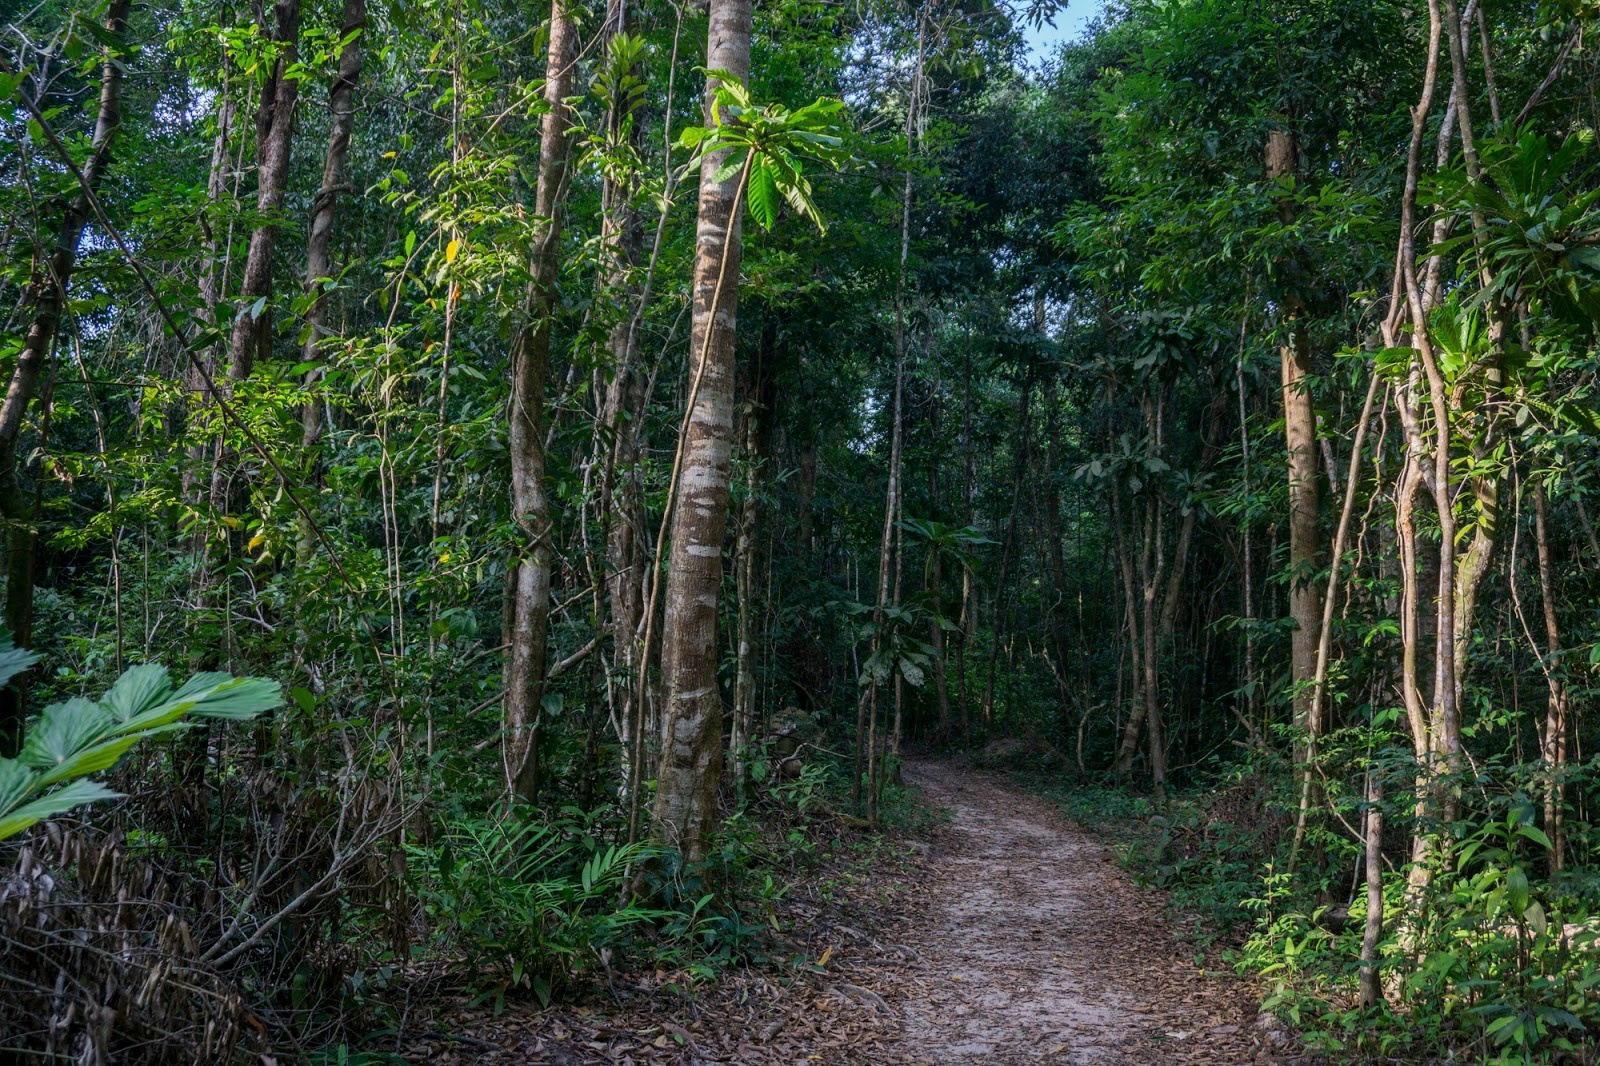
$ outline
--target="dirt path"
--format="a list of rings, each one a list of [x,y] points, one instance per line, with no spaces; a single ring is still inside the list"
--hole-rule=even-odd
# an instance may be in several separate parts
[[[526,997],[501,1012],[477,1001],[440,1000],[414,1015],[406,1061],[438,1066],[797,1066],[985,1066],[1288,1063],[1294,1059],[1273,1056],[1256,1021],[1256,996],[1235,978],[1201,972],[1167,926],[1161,894],[1136,888],[1095,839],[1067,824],[1049,803],[1018,791],[1001,778],[949,763],[910,765],[907,776],[929,805],[951,813],[926,846],[893,840],[866,866],[837,862],[798,885],[778,903],[789,955],[805,966],[736,968],[684,995],[680,974],[621,974],[607,992],[543,1009]]]
[[[917,954],[895,1006],[902,1019],[897,1051],[907,1062],[937,1064],[1215,1063],[1273,1062],[1258,1028],[1253,992],[1225,976],[1205,974],[1183,957],[1164,921],[1160,895],[1139,889],[1112,861],[1102,845],[1066,823],[1050,805],[986,774],[944,763],[924,762],[908,766],[907,777],[931,805],[948,809],[951,819],[929,861],[926,910],[903,936]]]

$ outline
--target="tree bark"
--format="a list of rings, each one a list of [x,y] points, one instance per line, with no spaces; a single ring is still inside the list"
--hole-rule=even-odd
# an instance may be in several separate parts
[[[1312,688],[1315,675],[1321,605],[1315,580],[1320,554],[1317,467],[1316,419],[1309,387],[1310,349],[1304,320],[1303,301],[1292,291],[1283,300],[1288,337],[1280,347],[1280,367],[1288,466],[1289,514],[1289,613],[1295,624],[1291,642],[1291,672],[1295,725],[1311,738],[1319,726],[1312,718]],[[1276,127],[1269,134],[1266,156],[1268,175],[1274,179],[1291,179],[1296,175],[1298,146],[1289,131]],[[1286,223],[1293,221],[1295,209],[1292,199],[1286,195],[1279,200],[1279,216]]]
[[[22,648],[32,645],[33,573],[36,533],[33,527],[33,497],[24,487],[20,465],[21,441],[26,413],[38,390],[40,377],[54,347],[83,231],[94,216],[88,194],[80,191],[65,206],[53,249],[37,269],[26,296],[33,315],[0,409],[0,517],[5,524],[7,582],[4,619],[14,642]],[[122,67],[113,46],[107,48],[91,154],[81,171],[90,190],[98,189],[108,166],[121,118]],[[24,679],[20,677],[0,692],[0,756],[14,756],[19,749],[26,711]],[[126,27],[131,0],[112,0],[104,23],[110,39],[120,41]]]
[[[761,430],[763,411],[769,398],[766,384],[771,372],[771,336],[764,336],[757,350],[754,371],[750,376],[744,419],[745,484],[735,539],[736,654],[733,710],[729,746],[732,757],[734,786],[742,793],[747,770],[748,750],[756,719],[755,634],[756,563],[758,552],[759,502],[762,463]]]
[[[541,706],[544,693],[553,552],[551,506],[545,479],[545,394],[556,283],[560,262],[561,203],[565,189],[571,126],[566,99],[571,95],[577,48],[577,29],[564,0],[553,0],[544,95],[550,109],[543,118],[535,206],[535,232],[526,302],[526,319],[511,353],[511,393],[508,413],[513,517],[524,539],[514,569],[507,677],[505,766],[512,793],[523,802],[533,802],[538,794]]]
[[[286,76],[296,61],[300,19],[300,0],[276,0],[271,38],[279,51],[262,90],[257,119],[257,212],[260,217],[250,239],[231,333],[229,379],[235,383],[250,377],[256,360],[269,354],[272,331],[272,259],[291,163],[292,131],[299,79]]]
[[[722,760],[722,706],[717,677],[716,629],[728,508],[740,242],[739,203],[744,173],[714,181],[728,154],[727,149],[706,154],[702,160],[693,280],[693,310],[690,351],[697,356],[694,393],[683,429],[682,465],[678,476],[663,624],[662,671],[667,693],[662,757],[653,816],[653,840],[680,850],[689,863],[704,859],[717,818],[717,792]],[[751,35],[751,0],[710,0],[706,68],[721,71],[742,82],[748,79]],[[715,79],[708,79],[705,119],[710,122]]]
[[[1382,814],[1381,809],[1382,791],[1375,769],[1369,768],[1368,776],[1366,820],[1364,846],[1364,868],[1367,896],[1364,928],[1360,956],[1359,985],[1360,1004],[1364,1007],[1376,1006],[1382,995],[1377,966],[1377,949],[1382,937],[1383,915],[1382,858]]]
[[[625,793],[631,798],[644,771],[645,717],[633,680],[638,673],[640,624],[643,613],[646,563],[644,495],[640,462],[645,395],[640,363],[641,294],[635,276],[643,246],[642,219],[633,202],[637,189],[637,176],[607,167],[602,184],[602,236],[606,273],[603,286],[622,313],[607,338],[612,365],[601,415],[608,449],[599,504],[606,542],[606,582],[614,673],[626,681],[615,686],[617,719]],[[640,125],[628,123],[638,108],[638,97],[617,89],[608,103],[607,128],[614,143],[629,135],[635,148],[641,141]],[[603,33],[609,40],[628,31],[627,0],[609,0]]]
[[[1541,737],[1541,753],[1548,779],[1544,797],[1545,831],[1552,844],[1548,867],[1553,874],[1564,869],[1563,796],[1562,778],[1567,751],[1567,694],[1562,678],[1560,633],[1555,603],[1553,570],[1548,534],[1547,500],[1543,483],[1536,478],[1534,482],[1535,528],[1541,596],[1547,641],[1544,665],[1549,690],[1546,716]]]
[[[306,333],[301,360],[312,365],[320,362],[319,346],[325,335],[326,300],[322,283],[331,277],[332,267],[330,252],[338,194],[347,190],[344,173],[353,126],[355,93],[362,65],[362,40],[366,18],[366,0],[345,0],[341,38],[346,40],[340,55],[338,72],[330,88],[329,105],[332,121],[320,189],[313,204],[307,248],[305,289],[315,295],[306,313]],[[302,407],[303,445],[308,448],[318,443],[322,430],[322,404],[314,393],[322,368],[314,366],[305,376],[306,395]]]

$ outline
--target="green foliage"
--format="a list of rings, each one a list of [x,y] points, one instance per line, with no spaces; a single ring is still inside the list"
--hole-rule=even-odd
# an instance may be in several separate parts
[[[118,793],[89,777],[111,769],[141,740],[186,729],[190,719],[236,721],[252,719],[284,703],[277,683],[258,678],[235,678],[225,673],[199,673],[174,691],[166,667],[150,663],[126,670],[98,703],[78,697],[47,706],[28,724],[22,749],[16,759],[0,758],[0,840],[16,835],[37,822],[89,802],[119,797]],[[8,679],[37,659],[29,653],[13,648],[8,637],[0,645],[0,670]]]
[[[793,112],[777,103],[756,107],[745,84],[723,71],[706,71],[706,76],[717,80],[712,107],[712,127],[688,126],[680,135],[678,145],[691,150],[690,166],[698,162],[702,156],[727,149],[743,150],[743,158],[736,154],[712,175],[713,182],[723,182],[736,173],[742,174],[750,214],[765,229],[770,230],[777,221],[780,199],[815,225],[819,232],[826,232],[826,225],[815,203],[811,183],[803,174],[803,159],[811,158],[837,167],[844,157],[840,123],[845,109],[840,100],[820,99]]]
[[[556,990],[596,969],[629,944],[642,924],[662,918],[663,912],[623,902],[622,885],[639,862],[653,853],[646,845],[610,846],[577,835],[575,822],[542,823],[519,812],[504,819],[462,821],[452,825],[436,847],[410,847],[411,872],[441,945],[465,953],[475,992],[501,1003],[509,988],[528,988],[547,1006]]]

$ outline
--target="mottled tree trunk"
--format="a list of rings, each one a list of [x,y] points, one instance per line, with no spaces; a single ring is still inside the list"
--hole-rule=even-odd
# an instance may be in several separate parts
[[[747,771],[747,748],[754,733],[756,717],[755,626],[761,475],[763,461],[763,415],[771,400],[768,388],[775,331],[769,330],[758,348],[744,408],[743,456],[745,464],[745,482],[735,539],[735,605],[736,611],[734,696],[729,748],[733,761],[732,777],[736,788],[742,791]]]
[[[4,620],[17,646],[31,647],[36,532],[33,528],[33,497],[23,486],[20,447],[26,412],[39,388],[39,381],[57,335],[84,227],[94,218],[88,193],[81,191],[68,202],[49,256],[37,265],[25,298],[31,307],[32,318],[0,409],[0,517],[5,523],[7,581]],[[91,153],[80,172],[91,190],[96,189],[104,176],[121,119],[122,66],[111,45],[102,68],[101,91]],[[0,692],[0,755],[11,756],[19,749],[26,710],[24,682],[20,677]],[[110,39],[118,42],[125,29],[130,0],[112,0],[104,23]]]
[[[260,217],[250,239],[231,333],[229,379],[236,382],[250,377],[257,359],[269,355],[272,330],[272,259],[291,163],[292,132],[299,80],[287,75],[296,62],[300,19],[300,0],[276,0],[271,38],[279,52],[262,89],[257,121],[257,212]]]
[[[330,90],[329,105],[332,121],[320,189],[313,204],[307,250],[305,286],[315,296],[306,313],[306,333],[301,360],[314,364],[320,362],[319,345],[325,335],[326,295],[320,286],[333,273],[330,252],[338,194],[349,189],[343,175],[353,127],[355,93],[362,63],[362,41],[366,17],[366,0],[345,0],[341,37],[347,40],[341,52],[338,71]],[[305,376],[307,393],[302,406],[303,443],[308,448],[318,443],[323,427],[323,406],[313,392],[322,372],[320,367],[313,367]]]
[[[1295,725],[1314,737],[1321,724],[1312,720],[1311,690],[1315,673],[1321,604],[1315,580],[1320,554],[1317,466],[1316,421],[1310,389],[1310,348],[1301,298],[1292,291],[1283,298],[1287,336],[1280,348],[1281,380],[1287,454],[1289,501],[1289,613],[1295,625],[1291,640],[1291,675]],[[1269,178],[1290,180],[1296,176],[1298,147],[1294,137],[1281,127],[1270,131],[1266,153]],[[1293,201],[1287,195],[1279,200],[1279,217],[1286,223],[1293,220],[1295,212]]]
[[[1378,971],[1378,948],[1382,935],[1384,905],[1382,879],[1382,790],[1375,769],[1369,768],[1368,776],[1366,821],[1364,839],[1364,870],[1367,895],[1365,918],[1360,956],[1359,983],[1360,1004],[1364,1007],[1376,1006],[1382,995]]]
[[[633,202],[637,189],[637,176],[607,168],[602,185],[602,236],[606,266],[604,288],[622,313],[610,333],[611,375],[606,385],[602,417],[608,451],[600,498],[601,518],[606,538],[606,581],[614,673],[622,682],[614,686],[624,791],[631,795],[644,771],[644,702],[638,700],[634,681],[639,669],[639,628],[644,609],[644,584],[647,561],[643,533],[646,521],[640,455],[645,394],[640,364],[641,291],[634,278],[643,245],[642,219]],[[639,100],[619,90],[608,103],[607,128],[614,142],[629,134],[636,147],[642,137],[638,122],[628,126]],[[627,0],[609,0],[603,34],[609,39],[628,30]]]
[[[704,858],[717,818],[717,794],[722,758],[722,703],[718,687],[716,629],[727,518],[733,421],[735,333],[741,244],[738,210],[744,176],[740,171],[720,181],[713,180],[729,154],[724,150],[707,154],[702,161],[693,284],[693,310],[690,351],[695,358],[693,396],[682,431],[682,463],[677,482],[663,625],[662,671],[667,693],[662,755],[651,835],[657,842],[679,849],[690,862]],[[706,66],[744,82],[750,70],[751,0],[711,0]],[[707,87],[706,118],[709,123],[714,79]]]
[[[551,505],[545,479],[545,394],[556,283],[559,268],[560,212],[570,149],[570,119],[565,98],[571,97],[578,31],[564,0],[553,0],[544,95],[550,109],[543,118],[535,206],[535,228],[524,322],[511,352],[511,393],[508,412],[512,515],[523,537],[509,591],[512,598],[507,672],[505,765],[509,784],[516,798],[532,803],[539,788],[539,747],[542,699],[544,694],[553,551]]]

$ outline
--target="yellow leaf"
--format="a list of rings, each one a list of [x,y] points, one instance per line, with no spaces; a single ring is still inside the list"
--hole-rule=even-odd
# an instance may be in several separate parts
[[[247,551],[253,551],[259,546],[265,542],[265,537],[263,533],[258,533],[247,543]]]
[[[833,945],[829,945],[824,951],[816,964],[820,967],[826,966],[834,951]]]
[[[228,528],[236,530],[240,528],[242,523],[237,517],[231,516],[224,516],[221,520]]]
[[[442,565],[448,563],[452,557],[451,552],[445,552],[438,556],[438,563]]]
[[[446,248],[445,256],[447,263],[453,263],[459,254],[461,243],[460,239],[452,239],[448,244]]]

